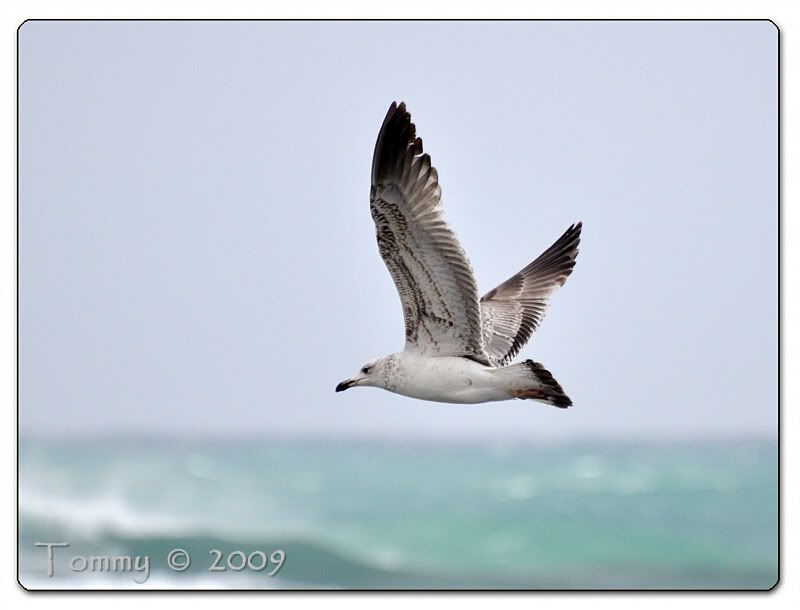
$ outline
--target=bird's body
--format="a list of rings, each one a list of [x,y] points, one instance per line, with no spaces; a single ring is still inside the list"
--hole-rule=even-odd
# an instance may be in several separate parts
[[[545,252],[519,272],[480,298],[471,268],[456,237],[443,218],[437,172],[433,168],[404,104],[391,104],[377,140],[373,160],[370,210],[375,224],[379,249],[400,296],[404,314],[406,343],[404,351],[371,361],[363,366],[359,374],[337,385],[337,392],[356,386],[374,386],[417,399],[453,403],[483,403],[517,398],[539,400],[562,408],[573,404],[543,365],[527,360],[518,364],[510,364],[541,322],[551,293],[565,282],[574,267],[582,224],[573,225]]]
[[[536,365],[529,360],[521,364],[498,368],[484,365],[467,358],[449,356],[429,358],[410,352],[400,352],[386,357],[386,369],[383,375],[383,388],[394,393],[422,400],[447,403],[472,404],[508,400],[515,397],[522,398],[526,392],[542,392],[541,399],[545,397],[546,386],[538,381],[531,372]]]
[[[406,396],[428,401],[469,404],[509,399],[507,395],[498,387],[494,373],[498,370],[462,357],[445,357],[428,358],[409,352],[402,352],[389,356],[390,362],[385,380],[385,389]]]

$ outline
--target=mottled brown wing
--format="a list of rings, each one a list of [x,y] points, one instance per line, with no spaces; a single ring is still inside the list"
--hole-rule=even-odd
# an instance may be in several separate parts
[[[402,305],[405,323],[406,350],[412,350],[426,356],[465,356],[489,365],[489,361],[483,347],[482,323],[477,288],[471,268],[457,239],[443,217],[437,173],[423,147],[404,103],[391,103],[377,140],[372,165],[371,212],[375,224],[379,249],[397,289]]]
[[[555,243],[525,268],[482,297],[480,301],[485,349],[493,366],[504,366],[510,363],[538,327],[544,317],[550,295],[559,287],[563,285],[573,269],[578,251],[582,223],[577,223],[569,228]]]

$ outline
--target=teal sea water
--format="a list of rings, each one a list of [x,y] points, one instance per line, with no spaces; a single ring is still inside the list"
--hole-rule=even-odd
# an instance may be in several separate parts
[[[19,569],[21,583],[27,587],[274,588],[770,588],[777,580],[777,448],[775,442],[747,440],[676,442],[572,442],[556,444],[300,441],[38,440],[20,439]],[[85,568],[80,558],[71,570],[73,557],[149,557],[148,581],[135,571]],[[168,568],[167,554],[178,547],[191,555],[190,567],[181,573]],[[214,570],[214,549],[238,568],[242,558],[250,557],[255,568]],[[53,577],[48,577],[46,551],[35,542],[69,542],[69,548],[54,548]],[[275,576],[268,575],[277,563],[255,570],[279,548],[286,558]]]

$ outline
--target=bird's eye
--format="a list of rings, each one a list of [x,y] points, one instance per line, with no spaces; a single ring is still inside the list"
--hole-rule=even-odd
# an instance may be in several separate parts
[[[364,366],[361,371],[364,374],[369,374],[370,370],[370,367],[368,366]]]

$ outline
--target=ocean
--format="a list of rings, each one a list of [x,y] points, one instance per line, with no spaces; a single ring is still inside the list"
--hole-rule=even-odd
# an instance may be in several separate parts
[[[392,441],[95,439],[63,440],[20,438],[19,579],[28,588],[521,589],[768,589],[776,583],[778,571],[777,443],[751,439],[672,442],[593,441],[550,443],[449,443]]]

